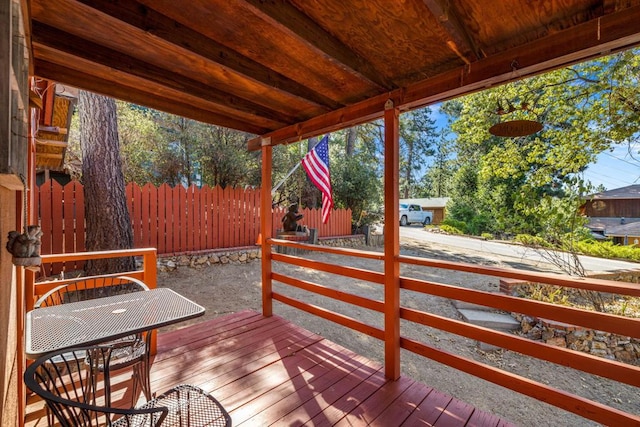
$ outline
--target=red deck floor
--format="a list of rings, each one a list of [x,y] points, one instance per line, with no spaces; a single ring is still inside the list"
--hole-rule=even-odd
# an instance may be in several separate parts
[[[382,366],[276,316],[267,319],[254,311],[244,311],[158,335],[158,352],[151,367],[151,387],[159,392],[181,383],[195,384],[212,393],[230,413],[234,426],[331,426],[369,425],[382,426],[508,426],[512,424],[406,377],[394,382],[385,380]],[[130,402],[129,373],[115,377],[115,402]],[[29,404],[26,426],[46,426],[41,401]]]

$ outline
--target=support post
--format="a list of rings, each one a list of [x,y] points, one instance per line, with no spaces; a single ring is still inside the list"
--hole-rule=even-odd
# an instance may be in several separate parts
[[[270,137],[261,139],[262,153],[262,175],[260,220],[261,246],[262,256],[261,260],[262,272],[262,298],[263,314],[266,318],[272,316],[272,284],[271,245],[269,241],[272,237],[272,204],[271,191],[272,169],[272,149]]]
[[[384,211],[385,215],[384,228],[384,286],[385,302],[384,306],[385,342],[385,375],[387,379],[396,380],[400,377],[400,290],[399,285],[400,279],[399,256],[399,109],[395,107],[393,102],[390,98],[385,104],[384,121],[385,128],[384,155]]]

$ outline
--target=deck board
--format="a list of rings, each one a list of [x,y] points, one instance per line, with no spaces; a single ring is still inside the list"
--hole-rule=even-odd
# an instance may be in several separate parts
[[[151,378],[152,391],[160,392],[182,382],[198,385],[216,397],[230,413],[234,426],[281,426],[335,426],[371,425],[375,426],[420,425],[481,427],[514,426],[508,422],[406,377],[393,381],[386,380],[383,366],[276,316],[266,318],[257,313],[247,310],[186,327],[158,334],[158,354],[152,359]],[[126,405],[130,400],[130,373],[126,371],[113,377],[113,402],[118,405]],[[26,427],[46,426],[42,402],[30,396],[28,400]]]

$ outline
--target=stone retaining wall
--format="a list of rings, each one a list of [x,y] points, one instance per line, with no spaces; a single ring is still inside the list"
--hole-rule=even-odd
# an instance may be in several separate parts
[[[532,340],[542,341],[548,344],[563,347],[622,362],[640,365],[640,339],[622,336],[606,332],[592,330],[551,320],[536,318],[514,313],[512,314],[521,324],[521,335]],[[500,282],[500,291],[508,295],[522,297],[532,290],[534,284],[522,280],[503,278]],[[637,283],[638,278],[637,273],[618,273],[614,275],[601,275],[596,277],[601,279],[632,281]]]
[[[631,364],[640,365],[640,339],[625,337],[606,332],[592,330],[559,322],[520,315],[514,315],[521,324],[521,330],[520,334],[532,340],[542,341],[548,344],[583,352],[609,359]]]
[[[163,255],[158,257],[158,271],[171,271],[181,267],[201,268],[217,264],[233,264],[246,263],[261,258],[261,249],[257,246],[253,247],[233,248],[225,250],[176,255],[172,256]],[[327,238],[319,238],[318,245],[345,247],[359,247],[365,245],[365,235],[350,235]]]

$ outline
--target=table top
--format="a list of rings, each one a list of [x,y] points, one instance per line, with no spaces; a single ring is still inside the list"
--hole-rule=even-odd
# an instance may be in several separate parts
[[[150,290],[46,307],[27,312],[26,324],[26,347],[25,352],[28,358],[35,358],[53,351],[72,347],[95,344],[176,323],[203,315],[205,311],[203,307],[167,288],[159,288]]]

